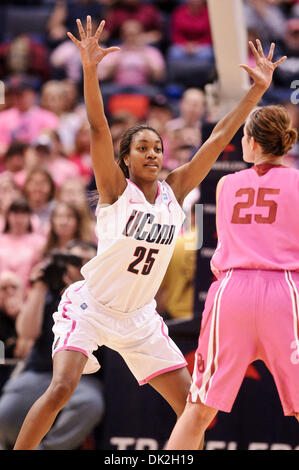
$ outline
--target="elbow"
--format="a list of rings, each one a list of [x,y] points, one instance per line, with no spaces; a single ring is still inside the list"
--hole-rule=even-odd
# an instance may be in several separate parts
[[[216,130],[218,131],[213,131],[209,139],[210,143],[216,148],[220,150],[224,148],[227,144],[229,140],[229,139],[225,132],[220,130]]]
[[[106,120],[103,122],[89,122],[91,136],[92,135],[96,136],[102,133],[104,129],[106,129],[108,125]]]

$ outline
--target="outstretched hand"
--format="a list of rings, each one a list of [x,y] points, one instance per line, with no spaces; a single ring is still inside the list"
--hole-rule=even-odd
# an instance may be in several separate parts
[[[284,56],[275,62],[272,62],[275,47],[275,43],[272,43],[267,57],[265,57],[263,49],[260,40],[256,39],[257,49],[250,40],[249,45],[255,59],[256,67],[252,68],[245,64],[241,64],[240,67],[244,69],[249,75],[252,79],[256,85],[267,89],[270,85],[272,81],[273,72],[281,63],[285,61],[287,57]]]
[[[87,15],[86,33],[83,27],[80,18],[76,20],[81,40],[78,40],[72,33],[68,32],[67,34],[74,44],[79,48],[81,55],[81,59],[83,67],[97,66],[106,55],[112,52],[118,51],[121,49],[115,46],[104,48],[100,47],[98,43],[106,21],[102,20],[95,33],[96,34],[92,34],[92,28],[91,17]]]

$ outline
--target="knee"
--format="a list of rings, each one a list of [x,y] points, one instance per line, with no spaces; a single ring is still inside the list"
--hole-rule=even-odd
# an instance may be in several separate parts
[[[60,409],[64,407],[71,397],[76,385],[73,381],[62,378],[60,379],[53,380],[47,391],[48,401],[53,409]]]
[[[208,427],[216,415],[218,410],[209,407],[201,403],[187,403],[185,410],[185,414],[188,415],[188,419],[191,426],[201,432],[205,432]]]

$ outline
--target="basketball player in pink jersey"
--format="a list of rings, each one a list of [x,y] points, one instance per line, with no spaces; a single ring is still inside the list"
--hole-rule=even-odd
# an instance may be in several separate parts
[[[246,121],[242,143],[244,161],[254,164],[251,168],[223,177],[217,185],[216,198],[217,206],[216,217],[218,237],[218,245],[211,261],[211,268],[218,280],[211,285],[206,300],[191,386],[185,410],[175,427],[168,443],[168,449],[197,449],[204,432],[218,411],[230,412],[249,364],[256,360],[263,360],[273,375],[285,415],[293,415],[299,420],[299,231],[298,215],[299,197],[299,170],[284,166],[283,157],[297,140],[297,131],[293,128],[287,110],[281,106],[267,106],[254,110]]]
[[[165,273],[173,251],[175,240],[180,230],[184,217],[181,205],[186,195],[202,181],[219,155],[245,120],[271,83],[273,71],[285,59],[272,63],[274,43],[267,58],[264,54],[261,45],[257,40],[257,50],[251,42],[251,46],[256,58],[256,68],[243,67],[253,80],[253,85],[233,111],[218,123],[207,142],[201,147],[190,162],[175,170],[162,183],[158,181],[158,174],[162,167],[163,145],[161,138],[155,130],[146,126],[138,126],[126,132],[120,145],[120,165],[115,162],[111,136],[105,115],[98,80],[97,67],[106,54],[117,51],[118,47],[102,48],[98,43],[105,22],[100,24],[96,32],[92,35],[91,18],[87,17],[86,31],[77,19],[80,41],[68,32],[69,37],[80,50],[84,76],[84,95],[91,132],[91,153],[97,187],[100,197],[97,209],[97,233],[99,240],[97,256],[84,266],[81,272],[86,280],[74,284],[64,292],[58,311],[54,314],[53,379],[48,389],[31,408],[25,420],[15,445],[15,449],[34,449],[50,428],[60,409],[66,404],[83,373],[91,373],[100,367],[92,352],[99,346],[105,345],[119,352],[140,384],[149,383],[165,398],[179,417],[184,408],[191,380],[183,355],[168,335],[167,327],[155,310],[156,304],[154,298]]]

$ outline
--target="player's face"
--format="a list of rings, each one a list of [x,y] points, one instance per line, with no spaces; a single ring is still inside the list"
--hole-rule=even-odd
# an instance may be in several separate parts
[[[159,172],[162,167],[163,157],[161,141],[155,132],[146,129],[138,132],[134,136],[131,143],[129,155],[124,159],[129,169],[130,177],[135,177],[144,179],[148,181],[157,179]]]
[[[248,135],[246,130],[246,126],[244,126],[244,132],[241,143],[242,143],[243,159],[244,161],[248,163],[252,163],[254,160],[254,155],[252,150],[251,140]]]

